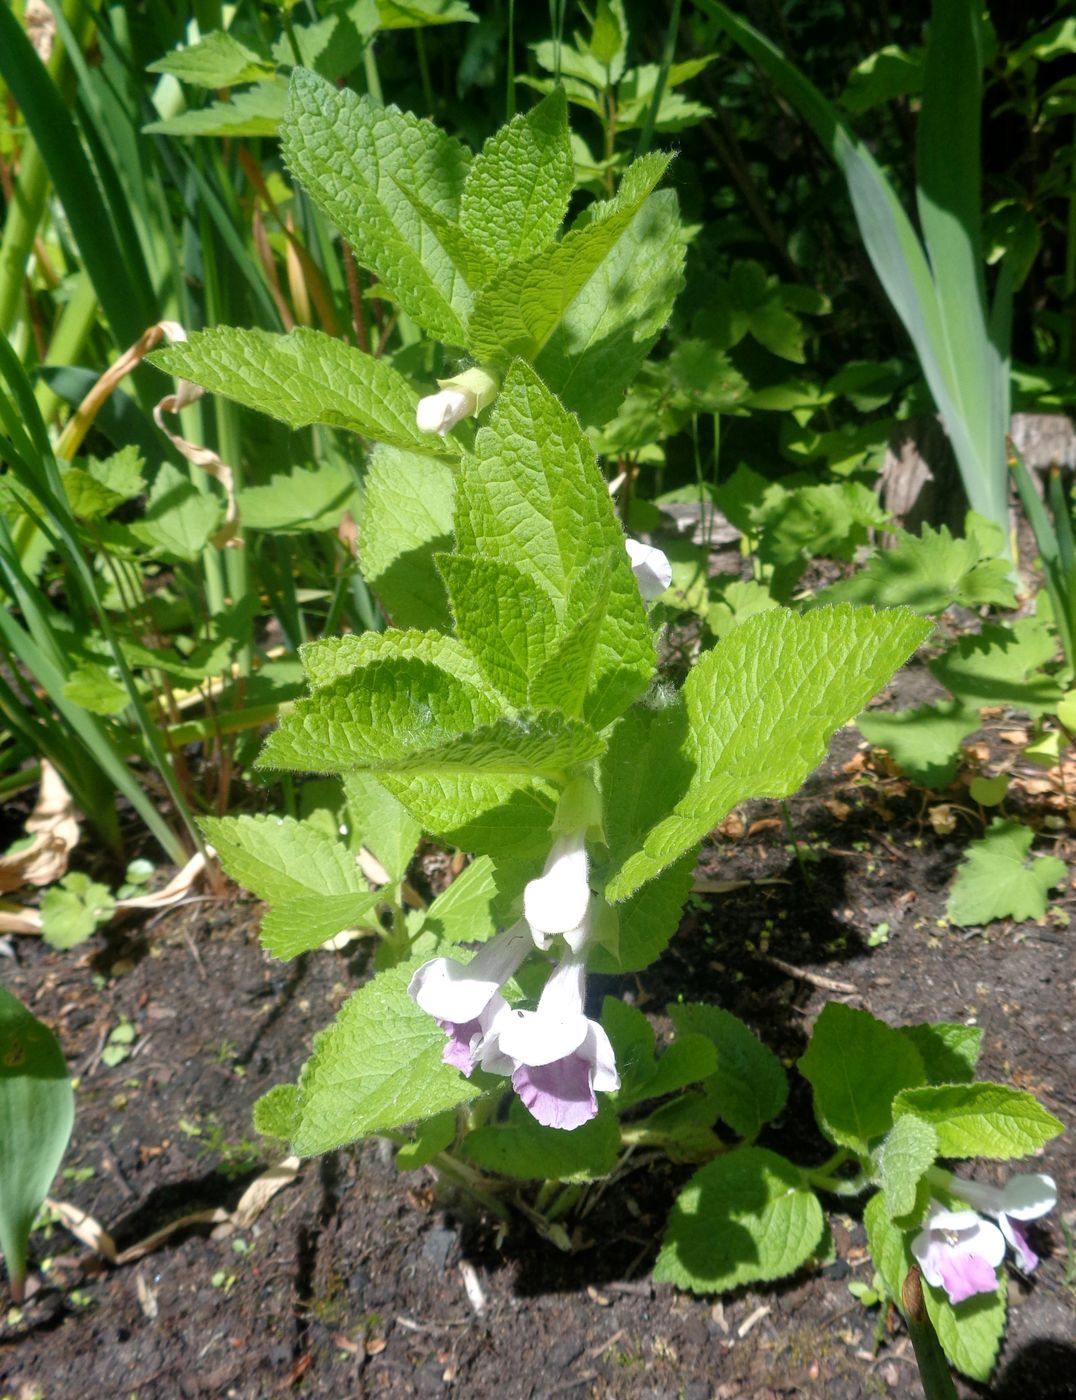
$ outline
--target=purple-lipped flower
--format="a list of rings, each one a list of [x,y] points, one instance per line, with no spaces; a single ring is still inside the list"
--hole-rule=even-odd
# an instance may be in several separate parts
[[[1020,1268],[1025,1273],[1032,1273],[1040,1260],[1027,1241],[1025,1223],[1047,1214],[1057,1203],[1057,1188],[1053,1178],[1044,1174],[1015,1174],[1001,1188],[952,1176],[948,1184],[949,1191],[975,1209],[995,1218],[1006,1242],[1013,1250]]]
[[[422,1010],[433,1016],[449,1037],[442,1059],[469,1077],[474,1067],[472,1051],[488,1032],[497,1014],[508,1006],[500,994],[502,986],[514,975],[533,947],[526,925],[521,921],[487,941],[467,965],[442,956],[426,962],[412,976],[408,989],[409,994]]]
[[[569,950],[550,974],[535,1011],[505,1006],[495,1014],[489,1032],[475,1050],[475,1057],[485,1070],[511,1075],[513,1087],[532,1116],[544,1126],[572,1130],[595,1117],[598,1107],[595,1092],[615,1092],[620,1086],[611,1042],[600,1024],[584,1015],[585,983],[585,953]]]
[[[972,1210],[950,1211],[936,1201],[932,1201],[921,1231],[912,1243],[912,1251],[927,1282],[945,1290],[951,1303],[957,1304],[977,1294],[994,1292],[997,1288],[997,1269],[1005,1256],[1005,1239],[998,1227]]]

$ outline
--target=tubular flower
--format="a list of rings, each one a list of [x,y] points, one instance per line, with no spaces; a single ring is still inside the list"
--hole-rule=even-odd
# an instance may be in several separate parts
[[[475,395],[468,390],[457,388],[443,388],[438,393],[420,398],[416,411],[416,422],[420,431],[444,435],[464,418],[472,415],[476,410]]]
[[[944,1289],[952,1304],[957,1304],[976,1294],[994,1292],[997,1288],[997,1269],[1005,1256],[1005,1239],[1000,1229],[971,1210],[951,1211],[932,1201],[921,1231],[912,1243],[912,1251],[928,1283]]]
[[[478,367],[472,367],[449,379],[438,380],[439,392],[420,399],[416,411],[416,424],[420,431],[444,435],[465,418],[476,414],[495,399],[499,386],[497,380],[486,371]]]
[[[1016,1174],[1001,1187],[951,1177],[948,1190],[974,1208],[996,1218],[1004,1239],[1013,1250],[1021,1269],[1030,1274],[1040,1261],[1027,1242],[1023,1223],[1039,1218],[1053,1209],[1057,1200],[1057,1188],[1053,1178],[1044,1174]]]
[[[645,603],[652,602],[668,589],[672,581],[672,572],[670,563],[664,551],[627,537],[625,545],[640,592]]]
[[[583,833],[575,833],[555,840],[546,862],[542,876],[529,882],[524,889],[524,916],[530,927],[535,944],[541,949],[548,949],[554,936],[561,935],[573,950],[580,951],[588,936],[588,915],[590,896],[588,881],[588,862]]]
[[[600,1024],[584,1016],[585,955],[570,950],[551,973],[534,1012],[505,1006],[495,1015],[489,1032],[474,1051],[476,1062],[494,1073],[511,1074],[513,1087],[532,1116],[542,1125],[567,1130],[575,1129],[597,1115],[595,1091],[614,1092],[620,1086],[611,1042]]]
[[[523,962],[533,946],[523,923],[519,922],[488,941],[467,965],[444,957],[426,962],[415,971],[408,988],[409,994],[422,1010],[433,1016],[449,1037],[442,1059],[469,1077],[474,1067],[473,1050],[488,1032],[499,1013],[509,1009],[499,990]]]

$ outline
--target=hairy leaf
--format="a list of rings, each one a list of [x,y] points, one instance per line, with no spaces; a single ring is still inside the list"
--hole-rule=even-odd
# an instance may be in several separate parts
[[[676,1200],[653,1274],[654,1279],[702,1293],[726,1291],[747,1283],[783,1278],[806,1262],[820,1245],[826,1224],[816,1195],[803,1185],[799,1170],[777,1153],[751,1146],[716,1159],[697,1171]]]
[[[822,759],[830,736],[881,687],[929,631],[929,625],[903,609],[879,613],[842,606],[799,616],[780,609],[748,618],[696,664],[683,689],[688,725],[681,751],[673,760],[691,777],[672,813],[651,827],[638,850],[622,862],[606,883],[606,897],[615,902],[624,898],[704,836],[738,803],[749,797],[789,795]]]
[[[456,455],[459,450],[451,440],[419,432],[415,420],[418,395],[388,361],[374,357],[320,331],[299,327],[286,336],[258,329],[219,327],[193,333],[189,339],[159,350],[150,358],[157,367],[282,421],[292,428],[321,423],[353,431],[371,440],[431,454]]]
[[[281,133],[283,153],[288,166],[322,211],[339,227],[359,258],[392,292],[402,309],[432,335],[454,345],[463,345],[471,298],[468,288],[410,196],[409,191],[448,220],[455,221],[470,158],[465,148],[427,121],[333,85],[305,69],[293,70]]]

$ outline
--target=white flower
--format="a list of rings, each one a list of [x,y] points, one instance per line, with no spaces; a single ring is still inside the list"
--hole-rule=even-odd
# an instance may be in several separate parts
[[[996,1217],[1003,1237],[1016,1254],[1021,1269],[1026,1273],[1032,1272],[1039,1261],[1027,1241],[1023,1223],[1043,1216],[1056,1206],[1057,1190],[1054,1178],[1044,1174],[1018,1174],[1009,1178],[1001,1188],[952,1176],[947,1186],[952,1193],[976,1209]]]
[[[416,409],[416,423],[420,431],[443,436],[464,418],[473,415],[477,408],[476,396],[471,390],[458,387],[441,388],[438,393],[421,398]]]
[[[554,936],[562,935],[573,950],[579,951],[587,940],[590,893],[588,879],[588,863],[583,833],[575,833],[555,840],[545,864],[543,876],[529,882],[524,889],[524,914],[537,947],[547,949]]]
[[[531,1115],[542,1125],[568,1130],[581,1126],[597,1114],[595,1091],[612,1092],[620,1088],[614,1053],[604,1028],[584,1015],[585,957],[569,951],[551,973],[534,1012],[505,1006],[497,1012],[486,1035],[473,1051],[475,1061],[493,1073],[511,1074],[513,1086]]]
[[[912,1244],[912,1251],[928,1283],[945,1289],[951,1303],[956,1304],[976,1294],[994,1292],[997,1288],[997,1269],[1005,1256],[1005,1239],[997,1226],[982,1218],[974,1211],[950,1211],[933,1200],[921,1231]]]
[[[648,603],[656,599],[668,589],[672,581],[672,572],[670,563],[664,551],[627,537],[625,545],[643,600]]]
[[[525,924],[519,922],[486,942],[467,965],[444,957],[426,962],[415,971],[407,992],[423,1011],[434,1017],[450,1037],[442,1058],[469,1076],[473,1068],[472,1048],[486,1035],[498,1013],[508,1007],[499,991],[527,957],[532,945]]]
[[[478,366],[473,366],[448,379],[438,380],[439,392],[422,398],[417,405],[416,422],[420,431],[437,433],[443,436],[465,417],[473,416],[494,401],[499,390],[499,382],[490,372]]]

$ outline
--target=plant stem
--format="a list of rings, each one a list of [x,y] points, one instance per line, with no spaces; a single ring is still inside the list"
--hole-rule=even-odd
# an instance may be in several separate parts
[[[926,1310],[919,1267],[914,1264],[903,1282],[901,1302],[915,1353],[926,1400],[957,1400],[949,1368]]]
[[[805,884],[811,886],[813,878],[808,869],[801,850],[799,841],[793,825],[788,800],[783,798],[781,804],[783,816],[788,834],[793,846],[794,853]]]

